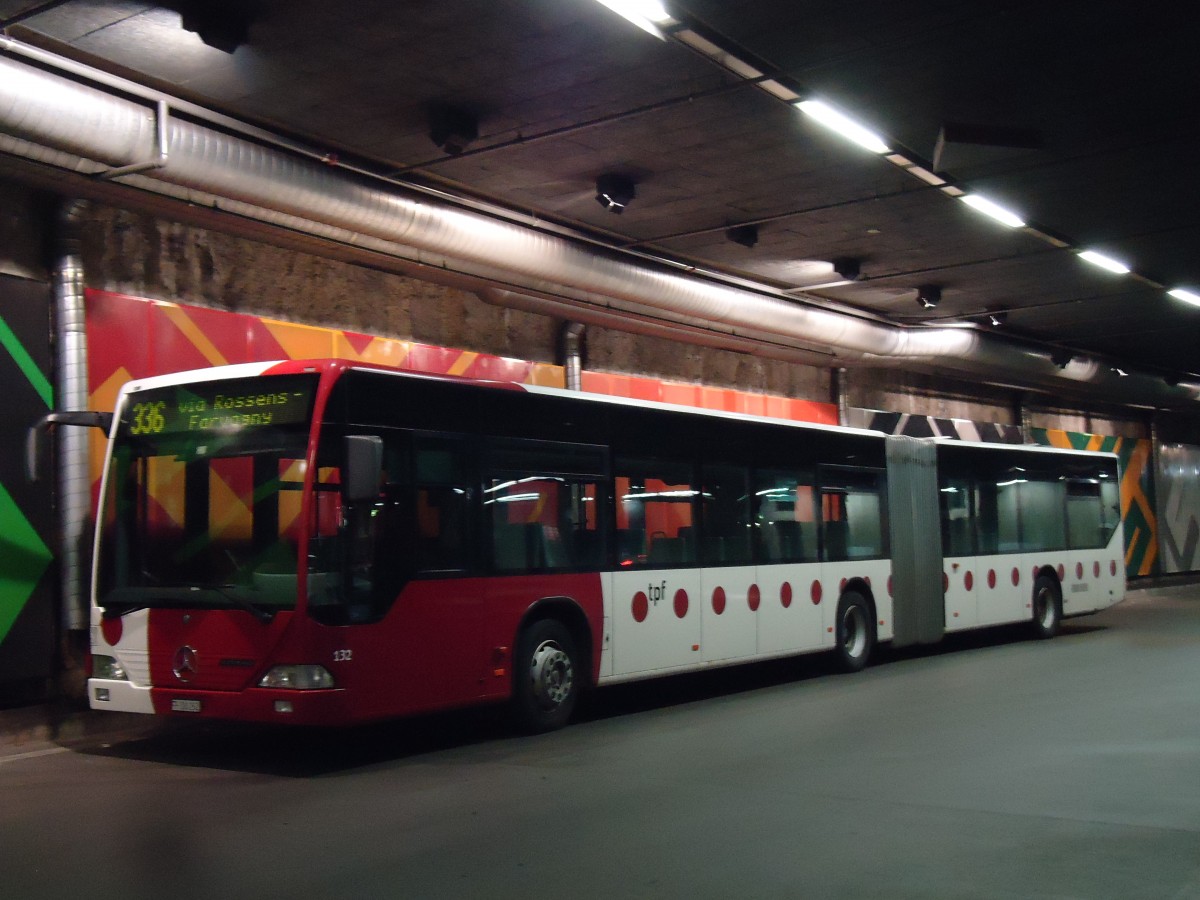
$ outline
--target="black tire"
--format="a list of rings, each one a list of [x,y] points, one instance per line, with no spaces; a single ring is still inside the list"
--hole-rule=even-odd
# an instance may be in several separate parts
[[[835,652],[839,667],[846,672],[858,672],[867,666],[876,641],[876,630],[870,605],[864,597],[855,591],[848,591],[839,599],[835,629],[836,643]]]
[[[544,618],[524,628],[519,638],[514,663],[514,683],[513,706],[514,718],[521,729],[530,733],[543,733],[561,728],[569,721],[577,701],[584,676],[579,666],[579,658],[571,634],[560,621]]]
[[[1035,580],[1033,591],[1031,631],[1034,637],[1040,639],[1050,639],[1058,633],[1062,619],[1062,603],[1060,587],[1055,579],[1042,575]]]

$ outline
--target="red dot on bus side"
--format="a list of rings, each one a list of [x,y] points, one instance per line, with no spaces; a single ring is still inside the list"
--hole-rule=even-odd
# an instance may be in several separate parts
[[[1039,569],[1035,566],[1031,571],[1031,579],[1035,583],[1039,575]]]
[[[713,590],[712,599],[712,609],[716,615],[720,615],[724,612],[726,605],[726,596],[722,587],[719,586]]]
[[[760,605],[761,599],[761,595],[760,590],[757,584],[752,584],[748,591],[748,604],[751,611],[757,611]]]
[[[819,605],[822,598],[822,588],[819,580],[814,580],[810,591],[811,601],[813,605]]]
[[[871,580],[870,576],[864,576],[864,581],[867,586],[867,587],[871,587]]]
[[[1018,586],[1020,582],[1020,573],[1018,567],[1013,567],[1011,575],[1011,579],[1013,586]]]
[[[1110,560],[1110,575],[1116,576],[1117,572],[1117,564],[1116,560]]]
[[[1060,563],[1057,567],[1057,573],[1059,581],[1062,582],[1065,578],[1065,569],[1064,565]]]
[[[632,602],[632,614],[636,622],[642,622],[647,618],[649,605],[646,593],[638,591],[635,595]]]
[[[785,581],[782,585],[780,591],[780,600],[783,608],[789,608],[792,602],[793,596],[792,588],[789,582]]]
[[[1093,568],[1093,578],[1100,578],[1101,568],[1099,561],[1094,561]]]
[[[989,569],[987,580],[988,585],[989,589],[994,589],[996,585],[997,578],[996,573],[994,569]]]
[[[105,641],[111,646],[115,646],[121,639],[123,632],[123,620],[119,617],[108,618],[106,617],[101,619],[101,632]]]
[[[1083,576],[1084,568],[1082,562],[1077,562],[1076,567],[1076,576],[1077,580],[1082,580]]]
[[[946,593],[948,591],[949,583],[949,578],[947,573],[943,572],[943,577],[942,581],[943,589],[943,593]]]
[[[847,584],[847,578],[842,578],[839,585],[839,592],[844,594]]]
[[[687,593],[684,589],[678,589],[674,596],[674,611],[678,618],[684,618],[688,612],[689,604],[689,599]]]
[[[973,574],[969,571],[964,574],[964,586],[967,591],[973,590]]]
[[[889,596],[893,596],[893,576],[889,575],[887,582],[887,592]]]

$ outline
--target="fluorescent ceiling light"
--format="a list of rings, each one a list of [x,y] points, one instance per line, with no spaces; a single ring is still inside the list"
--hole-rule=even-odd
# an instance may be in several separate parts
[[[615,12],[645,31],[661,39],[665,39],[665,35],[658,26],[673,21],[671,16],[659,0],[597,0],[601,4]]]
[[[1169,290],[1169,295],[1184,302],[1194,305],[1200,306],[1200,295],[1195,292],[1180,288]]]
[[[959,198],[969,206],[982,213],[1011,228],[1019,228],[1024,227],[1026,223],[1018,216],[1009,210],[978,194],[966,194]]]
[[[1088,250],[1090,251],[1080,251],[1079,256],[1083,259],[1095,265],[1117,274],[1126,274],[1130,272],[1130,268],[1123,263],[1097,252]]]
[[[881,136],[852,120],[821,100],[803,100],[795,105],[807,115],[857,144],[873,152],[881,154],[890,152],[890,148]]]

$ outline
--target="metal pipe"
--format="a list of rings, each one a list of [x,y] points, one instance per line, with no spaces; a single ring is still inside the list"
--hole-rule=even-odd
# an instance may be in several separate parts
[[[80,245],[80,231],[87,201],[71,200],[63,204],[58,215],[53,286],[55,301],[55,341],[57,348],[58,410],[67,412],[86,410],[88,405],[87,344],[85,325],[84,276]],[[60,561],[62,607],[61,623],[67,631],[87,628],[88,545],[91,493],[91,478],[89,470],[89,432],[78,428],[59,428],[58,433],[58,501],[61,548]]]
[[[844,426],[849,423],[849,404],[847,378],[847,369],[843,367],[832,368],[830,375],[831,381],[831,398],[836,405],[837,409],[838,424]]]
[[[595,306],[569,302],[561,298],[550,298],[489,287],[477,290],[476,294],[487,303],[506,308],[518,309],[540,315],[576,320],[589,325],[669,340],[684,341],[692,344],[810,366],[828,366],[832,356],[740,337],[703,328],[699,324],[689,325],[641,315],[603,310]]]
[[[582,391],[583,345],[586,325],[579,322],[565,322],[562,331],[565,382],[567,390]]]

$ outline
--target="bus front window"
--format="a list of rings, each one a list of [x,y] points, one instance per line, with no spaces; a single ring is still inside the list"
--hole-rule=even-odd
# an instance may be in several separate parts
[[[133,395],[118,425],[101,511],[97,603],[111,613],[156,606],[240,607],[266,620],[275,611],[295,606],[311,383],[294,379],[254,379],[159,389]]]

